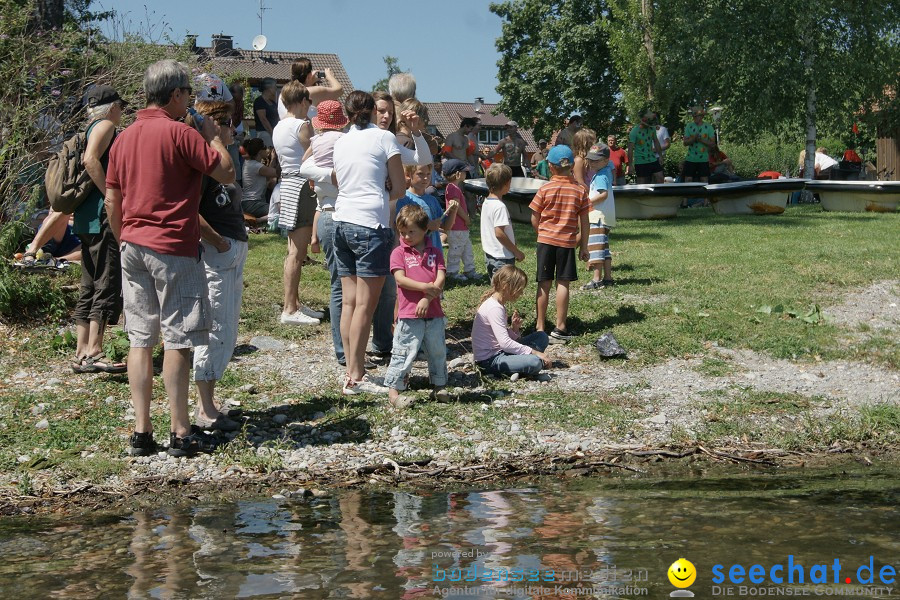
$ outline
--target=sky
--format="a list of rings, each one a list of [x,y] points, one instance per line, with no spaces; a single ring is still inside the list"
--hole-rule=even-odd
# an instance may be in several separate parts
[[[501,19],[488,10],[490,0],[381,0],[374,2],[355,0],[266,0],[261,29],[268,41],[266,50],[293,52],[334,53],[338,55],[355,87],[369,91],[374,83],[387,75],[383,56],[396,56],[402,70],[412,72],[417,80],[417,95],[421,101],[470,102],[479,96],[490,102],[500,101],[495,89],[499,55],[494,44],[501,31]],[[221,33],[233,36],[235,47],[250,49],[253,38],[260,33],[259,0],[192,0],[93,0],[92,9],[114,9],[120,14],[114,23],[106,26],[107,34],[137,33],[153,41],[162,41],[165,35],[180,42],[187,33],[198,35],[198,45],[211,46],[211,35]]]

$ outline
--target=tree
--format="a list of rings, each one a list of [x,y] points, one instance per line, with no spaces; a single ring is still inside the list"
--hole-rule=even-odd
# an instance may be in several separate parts
[[[643,98],[671,117],[696,102],[719,100],[727,106],[723,126],[732,136],[748,138],[762,131],[789,131],[794,140],[805,130],[808,161],[812,161],[816,139],[821,129],[832,134],[847,130],[865,107],[888,104],[883,92],[900,74],[900,7],[896,0],[871,0],[866,2],[779,0],[736,2],[732,0],[666,0],[648,8],[646,0],[611,0],[610,36],[614,63],[622,82],[623,100],[633,114]]]
[[[384,56],[383,58],[387,71],[387,76],[373,84],[372,92],[379,91],[387,92],[389,88],[388,85],[390,77],[395,74],[402,72],[397,58],[392,56]]]
[[[498,62],[498,91],[502,98],[497,109],[525,126],[534,128],[535,137],[548,137],[562,126],[563,120],[574,111],[580,112],[589,126],[597,127],[608,126],[620,117],[616,100],[620,83],[610,61],[607,31],[604,24],[608,10],[605,0],[509,0],[490,4],[490,10],[503,20],[501,35],[495,43],[502,56]]]

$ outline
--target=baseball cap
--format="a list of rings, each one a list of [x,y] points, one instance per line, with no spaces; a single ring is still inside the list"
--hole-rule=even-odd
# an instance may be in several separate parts
[[[586,154],[586,158],[589,160],[599,160],[610,157],[610,149],[606,144],[602,143],[599,143],[592,145]]]
[[[547,158],[548,162],[553,165],[562,167],[566,167],[574,162],[574,155],[570,147],[566,145],[555,145],[549,152]]]
[[[124,105],[129,104],[121,98],[115,89],[107,85],[95,85],[86,93],[85,100],[87,106],[92,107],[108,104],[118,100]]]
[[[200,73],[194,77],[196,98],[194,100],[198,102],[215,101],[226,101],[225,95],[227,87],[222,79],[216,75],[207,73]]]
[[[511,120],[506,123],[506,127],[513,127],[518,128],[518,123],[515,121],[514,121]]]
[[[459,159],[449,159],[442,165],[442,174],[444,177],[448,177],[462,171],[469,171],[469,164]]]
[[[547,140],[545,139],[540,139],[538,143],[541,144],[546,144],[547,142]]]

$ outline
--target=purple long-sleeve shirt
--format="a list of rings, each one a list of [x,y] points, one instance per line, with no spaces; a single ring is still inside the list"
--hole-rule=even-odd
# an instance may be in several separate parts
[[[472,335],[473,354],[476,361],[480,361],[489,359],[501,352],[520,355],[533,353],[532,348],[517,342],[518,334],[507,327],[507,314],[505,306],[490,296],[478,309],[473,322]]]

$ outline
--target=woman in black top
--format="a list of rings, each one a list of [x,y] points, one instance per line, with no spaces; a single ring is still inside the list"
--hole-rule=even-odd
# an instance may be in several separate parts
[[[241,207],[241,188],[234,184],[223,185],[208,176],[204,176],[199,210],[201,238],[213,323],[209,335],[209,345],[196,347],[194,351],[194,376],[200,400],[194,420],[200,428],[234,432],[241,426],[228,416],[236,416],[237,411],[222,410],[216,407],[214,400],[215,384],[224,374],[236,344],[243,287],[243,270],[248,252],[248,238]],[[206,118],[213,118],[220,127],[220,138],[226,146],[231,143],[233,133],[229,106],[224,102],[200,102],[195,109]]]

